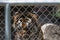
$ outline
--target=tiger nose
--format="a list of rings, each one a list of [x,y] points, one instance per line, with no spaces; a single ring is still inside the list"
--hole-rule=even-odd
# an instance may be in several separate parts
[[[27,24],[26,23],[22,23],[22,28],[26,28],[27,26]]]

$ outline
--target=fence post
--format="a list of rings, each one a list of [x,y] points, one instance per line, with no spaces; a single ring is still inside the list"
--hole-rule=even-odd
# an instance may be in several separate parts
[[[11,40],[11,31],[10,30],[11,24],[10,19],[11,21],[10,16],[10,8],[9,4],[6,4],[5,7],[5,40]]]

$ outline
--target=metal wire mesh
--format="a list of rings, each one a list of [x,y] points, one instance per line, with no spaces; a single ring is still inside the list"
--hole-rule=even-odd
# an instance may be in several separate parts
[[[14,24],[15,21],[14,21],[14,17],[16,17],[16,19],[15,20],[17,20],[15,24],[15,28],[13,28],[13,26],[11,27],[11,33],[12,33],[12,40],[42,40],[42,36],[43,36],[42,32],[40,28],[41,28],[41,25],[45,24],[45,23],[54,23],[54,24],[58,24],[59,25],[60,22],[59,22],[60,18],[55,17],[53,14],[55,14],[56,13],[56,9],[58,8],[56,6],[42,6],[42,5],[41,6],[35,6],[34,4],[33,6],[17,6],[16,4],[15,6],[11,6],[10,12],[11,12],[11,24]],[[29,25],[25,29],[23,27],[20,27],[20,24],[22,24],[23,25],[24,24],[19,22],[20,24],[16,24],[16,23],[18,23],[18,21],[22,21],[25,22],[25,25],[26,23],[24,19],[27,18],[27,17],[30,18],[32,21],[31,23],[29,23]],[[20,32],[20,30],[26,30],[24,37],[21,37],[19,36],[21,32],[24,32],[22,31]],[[17,18],[16,15],[20,15]],[[19,20],[21,17],[23,20]],[[32,16],[30,16],[31,14],[34,14]],[[36,16],[38,16],[38,18],[36,18]],[[35,15],[35,18],[33,17]],[[18,29],[17,31],[16,29]],[[30,12],[30,15],[29,15]],[[19,29],[19,28],[21,28]],[[16,14],[17,13],[17,14]],[[15,15],[15,16],[14,16]],[[30,16],[30,17],[29,16]],[[36,18],[36,19],[35,19]],[[24,20],[24,21],[23,20]],[[19,32],[20,32],[20,33]],[[16,34],[17,33],[17,34]]]
[[[5,30],[4,32],[5,28],[5,24],[4,13],[4,6],[0,6],[0,40],[4,40],[5,36],[4,34]]]

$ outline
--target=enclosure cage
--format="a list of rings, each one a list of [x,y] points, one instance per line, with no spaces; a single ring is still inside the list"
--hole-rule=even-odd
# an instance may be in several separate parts
[[[37,17],[38,21],[36,21],[38,26],[39,27],[36,26],[35,21],[32,16],[31,18],[29,18],[33,20],[29,26],[28,28],[27,26],[27,33],[26,31],[25,36],[20,38],[19,36],[18,40],[40,40],[42,37],[41,31],[37,29],[41,28],[42,25],[46,23],[52,23],[56,24],[60,26],[60,17],[55,16],[55,14],[58,12],[56,11],[60,9],[60,4],[56,3],[0,3],[0,40],[15,40],[15,31],[17,30],[14,30],[13,26],[12,26],[14,22],[14,18],[13,17],[15,14],[16,13],[18,12],[21,16],[20,17],[20,18],[23,17],[25,18],[26,16],[26,18],[29,17],[29,13],[38,15],[38,19]],[[22,30],[24,30],[23,27]],[[21,15],[21,14],[22,14],[23,15]],[[18,19],[17,18],[17,20],[18,20]],[[19,30],[20,30],[20,29],[19,28]],[[31,34],[30,35],[30,33],[31,33]],[[16,34],[16,36],[17,36],[17,35]]]

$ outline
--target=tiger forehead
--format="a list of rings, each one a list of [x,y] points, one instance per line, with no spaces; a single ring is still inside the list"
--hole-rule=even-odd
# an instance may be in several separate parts
[[[22,22],[27,21],[30,19],[26,18],[20,18],[20,21],[24,21]]]

